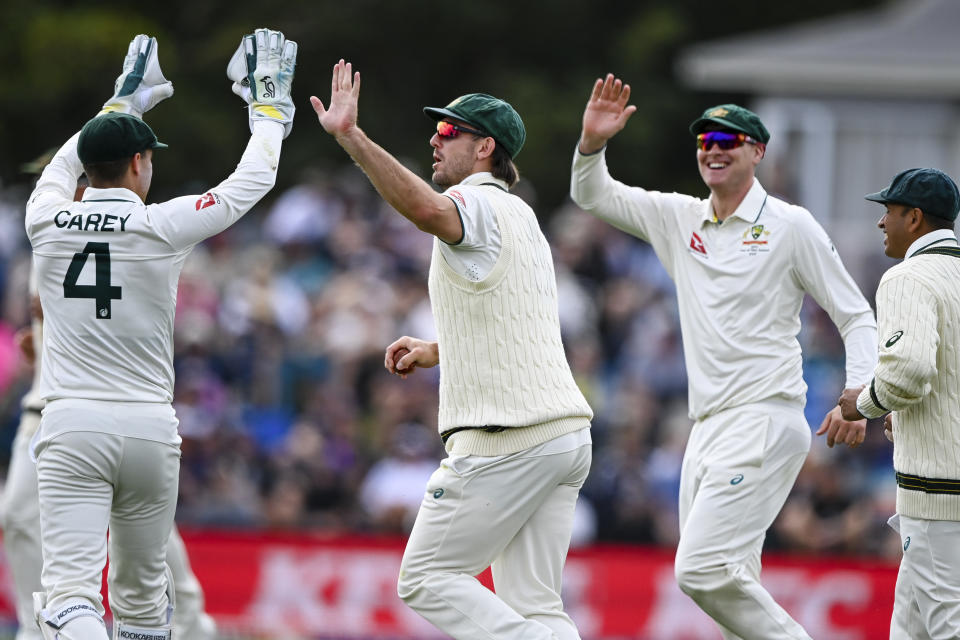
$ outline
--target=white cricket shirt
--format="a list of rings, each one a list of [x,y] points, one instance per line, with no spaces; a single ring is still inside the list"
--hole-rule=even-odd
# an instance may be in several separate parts
[[[58,152],[43,173],[27,205],[25,227],[33,249],[38,289],[44,313],[41,394],[48,401],[108,401],[122,403],[171,403],[173,395],[173,327],[178,281],[185,258],[195,244],[224,230],[249,210],[274,185],[284,127],[274,122],[257,122],[238,167],[228,178],[205,194],[179,197],[164,203],[145,205],[134,192],[122,188],[86,189],[81,202],[72,201],[82,167],[76,153],[77,135],[71,138]]]
[[[836,324],[845,342],[847,388],[868,382],[876,360],[876,324],[870,306],[842,264],[827,234],[808,211],[768,195],[757,180],[735,212],[721,224],[715,220],[711,201],[675,193],[662,193],[626,186],[609,176],[603,151],[587,156],[575,151],[570,194],[579,206],[627,233],[649,242],[676,284],[688,381],[690,417],[698,420],[725,409],[773,398],[804,403],[806,386],[802,378],[801,349],[796,337],[800,330],[800,310],[805,292],[810,294]]]
[[[498,188],[507,190],[506,183],[496,178],[489,172],[479,172],[469,176],[459,184],[450,187],[442,193],[453,201],[458,211],[463,229],[463,236],[460,242],[451,244],[441,241],[439,247],[441,253],[451,268],[470,281],[479,281],[485,278],[495,266],[500,253],[502,241],[497,221],[497,215],[488,199],[481,196],[477,190],[461,188],[463,186],[494,185]]]

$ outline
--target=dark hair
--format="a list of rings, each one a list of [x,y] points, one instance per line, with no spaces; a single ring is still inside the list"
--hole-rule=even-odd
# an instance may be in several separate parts
[[[924,212],[924,220],[929,227],[933,230],[947,229],[952,230],[954,229],[954,220],[931,214]]]
[[[497,142],[491,158],[492,163],[491,172],[494,177],[504,181],[511,189],[519,180],[519,173],[508,152]]]
[[[117,182],[124,176],[130,163],[130,157],[118,160],[86,164],[83,165],[84,170],[90,182],[100,184]]]

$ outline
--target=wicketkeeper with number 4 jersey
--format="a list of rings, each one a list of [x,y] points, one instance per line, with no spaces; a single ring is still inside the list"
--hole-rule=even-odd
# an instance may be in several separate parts
[[[232,225],[274,186],[281,144],[291,127],[294,110],[290,93],[298,46],[279,32],[263,29],[244,37],[227,70],[235,90],[249,105],[251,138],[234,174],[208,192],[147,206],[154,150],[165,147],[140,116],[174,92],[159,68],[156,39],[141,34],[132,40],[113,94],[100,113],[65,143],[45,169],[27,205],[25,229],[33,247],[39,294],[44,314],[41,391],[46,403],[31,449],[37,462],[43,552],[42,591],[33,596],[37,620],[45,640],[107,640],[100,589],[109,532],[109,588],[115,638],[170,639],[173,585],[165,559],[177,498],[181,439],[172,403],[174,382],[172,336],[179,272],[194,245]],[[79,203],[72,200],[80,173],[86,173],[90,184]]]

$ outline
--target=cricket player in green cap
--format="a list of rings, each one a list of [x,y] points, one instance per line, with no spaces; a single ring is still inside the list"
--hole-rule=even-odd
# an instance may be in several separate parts
[[[243,38],[227,69],[235,91],[249,106],[250,139],[234,174],[207,192],[153,204],[145,203],[153,178],[153,153],[164,146],[140,116],[174,92],[160,70],[156,39],[141,34],[132,40],[113,94],[101,111],[59,149],[40,177],[27,205],[25,226],[32,248],[43,318],[40,395],[45,404],[32,447],[37,467],[43,560],[42,591],[34,593],[35,617],[44,640],[108,640],[101,594],[102,572],[109,553],[108,585],[114,622],[113,637],[169,640],[173,635],[174,585],[166,561],[177,499],[181,441],[173,405],[173,330],[179,274],[194,245],[226,229],[254,206],[274,186],[282,141],[292,125],[293,103],[289,95],[298,47],[277,31],[261,29]],[[78,178],[85,171],[90,183],[79,201],[73,201]]]
[[[876,302],[879,330],[879,361],[872,378],[863,388],[845,390],[839,402],[845,418],[852,420],[885,416],[885,430],[893,445],[893,462],[897,484],[896,513],[887,521],[900,535],[903,553],[897,579],[890,633],[890,640],[943,640],[960,637],[960,424],[960,286],[960,248],[954,226],[960,207],[960,191],[951,177],[935,168],[912,168],[898,173],[884,190],[864,197],[885,206],[877,226],[883,231],[886,256],[903,260],[884,274],[877,289]]]
[[[710,193],[706,199],[627,186],[611,178],[605,163],[605,146],[637,110],[629,103],[630,87],[610,74],[596,81],[582,118],[582,131],[573,162],[571,198],[585,210],[651,245],[677,286],[689,395],[689,413],[694,422],[682,465],[679,501],[680,536],[674,568],[680,588],[717,622],[725,639],[776,640],[809,640],[809,635],[760,585],[760,557],[765,534],[787,498],[811,445],[811,430],[804,416],[805,392],[798,339],[802,298],[809,293],[837,325],[846,347],[846,388],[856,388],[868,380],[875,361],[876,324],[871,308],[841,262],[827,234],[808,211],[768,194],[754,175],[771,136],[757,114],[736,104],[725,104],[707,109],[690,125],[700,175]],[[845,422],[835,406],[820,424],[830,446],[837,442],[857,447],[864,439],[865,420]],[[685,132],[680,143],[690,144]]]
[[[525,141],[523,120],[509,103],[484,93],[467,94],[442,107],[423,110],[437,125],[429,143],[433,150],[433,182],[444,190],[442,195],[370,140],[357,124],[360,76],[342,59],[334,66],[329,109],[316,97],[310,98],[321,124],[354,159],[387,202],[435,240],[428,282],[438,339],[434,342],[403,336],[385,349],[385,368],[404,377],[421,368],[440,366],[439,434],[449,454],[430,479],[401,563],[398,594],[410,607],[454,639],[521,638],[533,640],[577,640],[580,634],[561,603],[561,575],[571,536],[576,500],[591,465],[591,409],[574,381],[561,343],[556,282],[551,253],[532,208],[508,190],[519,180],[513,161]],[[491,565],[496,594],[474,577]]]

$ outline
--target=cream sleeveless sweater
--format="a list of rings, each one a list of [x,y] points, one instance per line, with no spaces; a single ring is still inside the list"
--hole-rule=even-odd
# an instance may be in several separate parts
[[[897,512],[911,517],[935,520],[960,520],[960,321],[960,248],[954,245],[918,252],[887,271],[881,280],[876,295],[880,342],[879,362],[873,380],[862,392],[858,402],[861,413],[869,417],[877,417],[894,409],[894,465],[898,479]]]
[[[501,253],[492,271],[482,281],[472,282],[451,269],[439,251],[439,239],[435,239],[429,277],[429,292],[438,334],[440,362],[439,427],[441,433],[457,427],[506,427],[503,431],[492,433],[478,429],[459,431],[446,440],[449,453],[495,456],[518,452],[570,432],[589,427],[593,413],[573,378],[561,343],[556,284],[551,252],[532,209],[519,198],[492,184],[472,185],[460,184],[458,190],[477,189],[496,211],[501,237]]]

